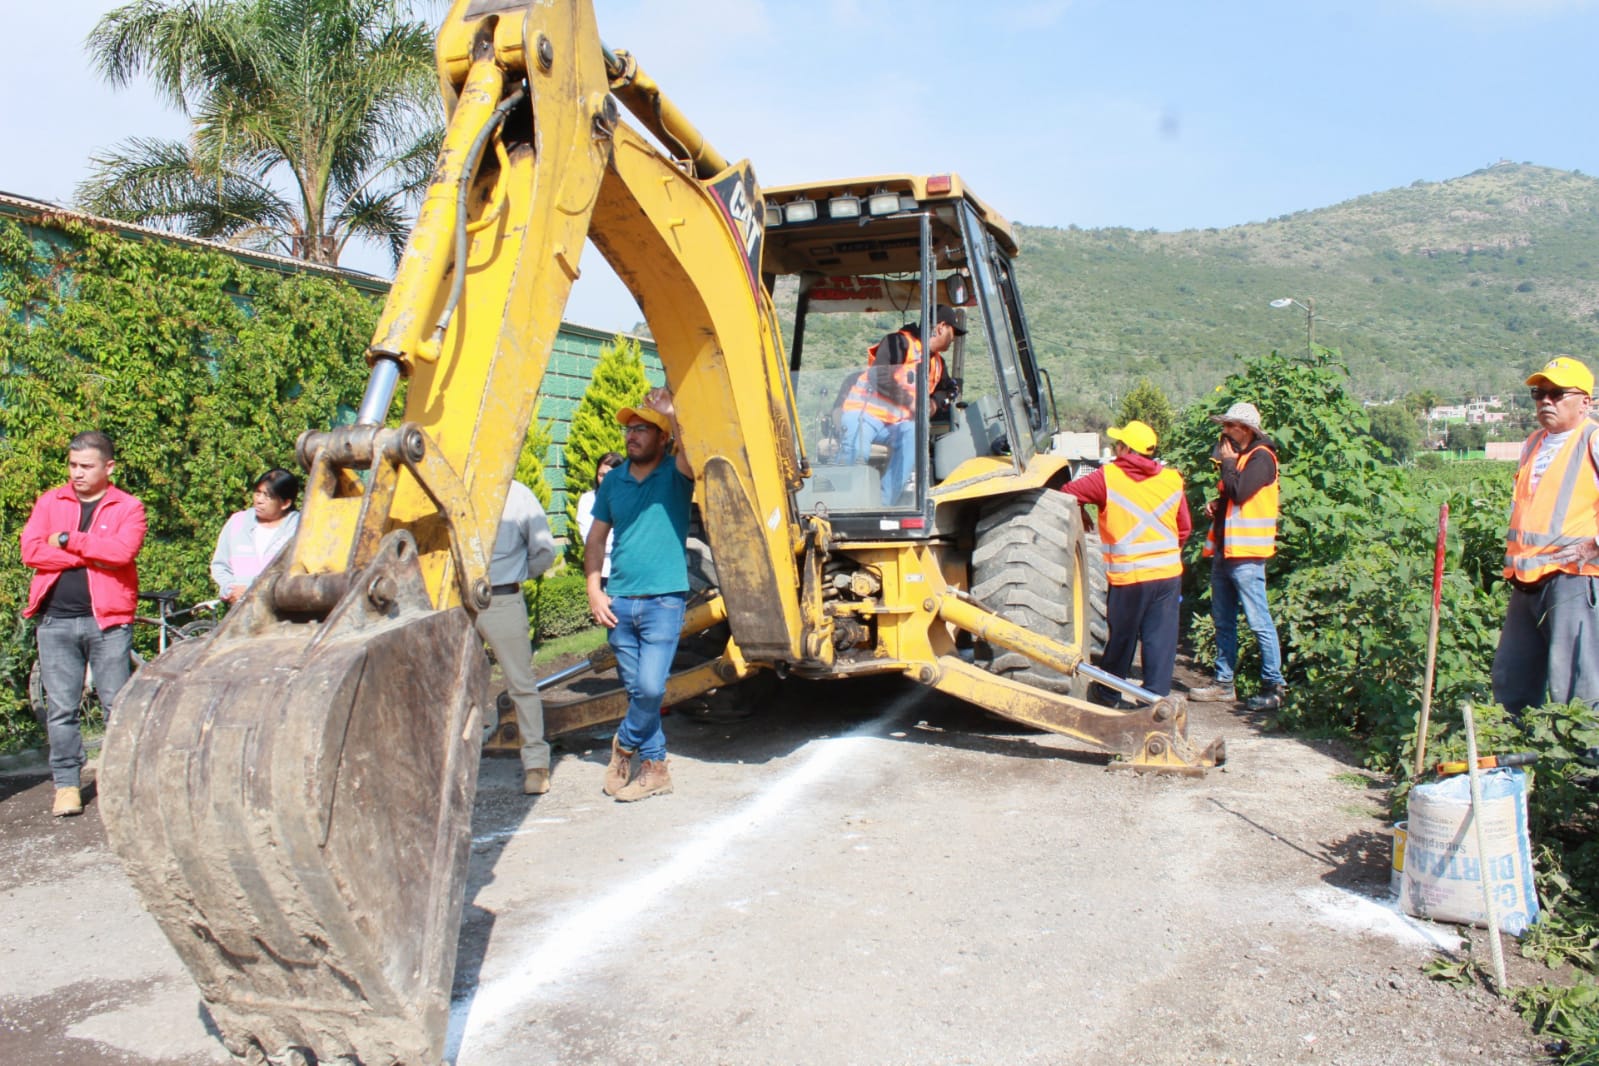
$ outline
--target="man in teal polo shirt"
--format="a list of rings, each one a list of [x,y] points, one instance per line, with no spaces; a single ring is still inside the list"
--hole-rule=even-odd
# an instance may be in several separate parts
[[[680,446],[673,460],[673,442],[680,437],[671,392],[657,387],[640,406],[620,409],[616,418],[625,429],[627,462],[599,483],[593,509],[593,523],[585,540],[585,570],[590,611],[597,624],[606,626],[629,702],[626,716],[615,735],[602,789],[622,803],[672,792],[660,712],[666,684],[681,629],[689,586],[685,550],[694,482],[692,470]],[[601,574],[607,538],[613,532],[609,583],[602,589]],[[630,776],[634,754],[640,758],[638,772]]]

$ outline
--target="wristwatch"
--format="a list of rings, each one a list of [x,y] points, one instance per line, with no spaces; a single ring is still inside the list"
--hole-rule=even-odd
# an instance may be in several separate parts
[[[69,532],[63,532],[58,535],[57,540],[58,546],[64,549],[67,547],[69,538]]]

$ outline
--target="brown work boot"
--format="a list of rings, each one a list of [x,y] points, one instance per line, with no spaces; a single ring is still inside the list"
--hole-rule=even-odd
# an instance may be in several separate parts
[[[52,811],[52,815],[56,817],[78,815],[84,811],[80,787],[56,787]]]
[[[620,802],[632,802],[656,795],[670,794],[673,790],[667,760],[646,760],[641,761],[639,772],[630,783],[615,794],[615,799]]]
[[[630,775],[630,768],[634,752],[621,747],[618,737],[613,736],[610,760],[605,772],[603,793],[614,798],[628,782]]]
[[[527,795],[541,795],[547,793],[550,787],[550,771],[546,768],[527,769],[524,774],[523,793]]]
[[[1236,693],[1234,685],[1230,680],[1226,682],[1218,682],[1212,685],[1192,689],[1187,693],[1188,699],[1197,702],[1236,702]]]

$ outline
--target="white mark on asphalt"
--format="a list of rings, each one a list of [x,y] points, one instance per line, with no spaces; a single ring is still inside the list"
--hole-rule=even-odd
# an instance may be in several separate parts
[[[564,979],[601,957],[603,947],[624,941],[633,934],[636,922],[666,895],[715,866],[715,862],[737,839],[750,835],[800,803],[813,784],[848,758],[865,750],[868,740],[882,736],[882,728],[923,697],[921,690],[913,690],[896,700],[884,714],[837,738],[810,742],[811,755],[734,812],[706,826],[698,835],[690,839],[660,868],[622,885],[546,927],[541,938],[522,951],[500,977],[478,986],[470,997],[452,1002],[445,1061],[461,1063],[474,1042],[482,1042],[497,1029],[514,1022],[546,987]]]
[[[545,818],[526,819],[515,828],[499,830],[473,837],[471,845],[475,846],[496,843],[532,832],[533,826],[564,824],[570,820],[564,817],[543,817]]]
[[[1420,921],[1399,911],[1393,900],[1377,901],[1363,895],[1328,886],[1303,890],[1298,894],[1322,922],[1337,928],[1382,935],[1399,942],[1444,951],[1457,950],[1461,944],[1460,938],[1444,928]]]

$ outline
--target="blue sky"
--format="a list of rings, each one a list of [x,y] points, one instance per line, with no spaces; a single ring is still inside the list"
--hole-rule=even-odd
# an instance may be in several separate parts
[[[915,5],[883,0],[695,0],[595,0],[602,37],[629,50],[720,150],[753,160],[760,180],[772,184],[893,171],[958,171],[1001,214],[1028,224],[1178,229],[1241,224],[1409,183],[1459,176],[1503,158],[1599,175],[1599,83],[1588,73],[1599,34],[1599,0],[1326,0],[1316,3],[1209,0],[923,0]],[[69,204],[91,152],[133,135],[181,137],[184,124],[140,84],[113,93],[90,69],[81,42],[111,0],[57,0],[48,4],[9,4],[4,22],[15,51],[1,69],[3,154],[0,191]],[[631,327],[638,312],[591,248],[567,318],[603,328]],[[418,4],[430,22],[443,17],[444,3]],[[351,264],[379,271],[381,259]]]

